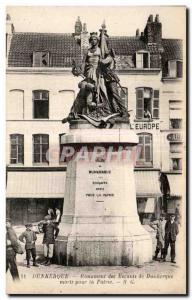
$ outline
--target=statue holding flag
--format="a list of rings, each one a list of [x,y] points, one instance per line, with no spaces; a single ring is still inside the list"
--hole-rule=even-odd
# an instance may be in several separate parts
[[[123,90],[120,85],[120,81],[115,72],[115,55],[113,50],[108,48],[108,37],[105,24],[103,24],[100,30],[100,36],[98,36],[96,32],[91,32],[89,42],[90,46],[83,60],[81,67],[76,66],[75,61],[73,64],[72,72],[74,76],[80,76],[84,79],[78,84],[80,90],[74,102],[68,117],[62,120],[63,123],[76,119],[85,119],[94,126],[102,128],[107,126],[108,122],[112,128],[116,118],[123,118],[129,121],[129,115],[127,109],[123,104],[120,96],[118,87]]]

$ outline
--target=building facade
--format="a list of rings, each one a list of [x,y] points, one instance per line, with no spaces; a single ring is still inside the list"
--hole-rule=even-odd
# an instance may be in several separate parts
[[[7,92],[6,140],[7,184],[7,214],[13,219],[13,223],[18,224],[41,221],[49,207],[63,209],[65,184],[66,164],[60,160],[61,144],[61,135],[68,131],[68,126],[60,122],[67,115],[78,92],[78,83],[80,79],[72,75],[71,68],[73,60],[79,65],[89,45],[89,35],[85,24],[78,18],[75,24],[75,33],[64,34],[50,33],[34,33],[16,32],[9,16],[7,16],[6,48],[7,54],[6,86]],[[183,72],[183,56],[182,41],[175,39],[166,39],[162,37],[162,25],[157,14],[154,19],[151,14],[147,21],[144,31],[140,34],[137,28],[135,36],[110,36],[109,41],[109,47],[115,51],[117,73],[124,91],[119,90],[121,96],[130,113],[130,130],[134,130],[139,137],[139,149],[135,164],[135,174],[138,212],[142,223],[146,225],[152,218],[157,218],[162,211],[169,213],[179,213],[183,202],[181,186],[182,181],[184,189],[183,174],[185,139],[182,133],[185,128],[185,101]]]

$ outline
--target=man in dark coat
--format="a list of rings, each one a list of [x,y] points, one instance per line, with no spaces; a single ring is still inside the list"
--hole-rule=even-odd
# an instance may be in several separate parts
[[[12,276],[13,280],[19,280],[19,275],[16,262],[16,254],[23,254],[23,251],[19,243],[15,232],[11,225],[11,220],[7,218],[6,221],[6,273],[8,270],[9,269]]]
[[[55,240],[57,238],[59,231],[59,229],[57,225],[53,223],[50,216],[49,215],[45,217],[45,222],[42,229],[44,234],[43,240],[44,250],[44,255],[46,259],[44,265],[48,266],[51,264],[51,260],[53,256],[53,255]]]
[[[26,255],[27,263],[27,267],[30,268],[30,260],[32,254],[33,262],[33,266],[38,267],[37,263],[36,262],[36,248],[35,243],[37,239],[36,233],[32,230],[32,224],[26,224],[26,230],[19,236],[19,240],[24,243],[25,242]]]
[[[171,215],[170,218],[171,219],[167,221],[165,227],[165,238],[164,255],[164,261],[166,261],[166,257],[168,250],[169,244],[171,248],[171,261],[172,263],[176,263],[175,260],[175,247],[176,237],[179,232],[178,228],[178,224],[175,221],[175,215]]]

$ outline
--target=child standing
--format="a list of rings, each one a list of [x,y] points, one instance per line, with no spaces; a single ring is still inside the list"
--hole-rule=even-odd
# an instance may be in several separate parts
[[[33,266],[38,267],[38,264],[36,262],[36,248],[35,243],[37,239],[35,232],[32,229],[32,224],[27,224],[25,225],[26,229],[19,237],[19,240],[24,243],[25,243],[26,255],[27,263],[27,267],[30,268],[30,260],[32,254],[33,262]],[[24,240],[25,238],[25,242]]]
[[[51,260],[53,256],[53,255],[55,240],[56,239],[59,232],[59,230],[56,224],[54,224],[52,220],[50,215],[49,215],[45,217],[45,222],[43,225],[43,231],[44,235],[43,240],[44,252],[44,256],[46,259],[46,260],[43,264],[47,266],[48,266],[51,264]]]

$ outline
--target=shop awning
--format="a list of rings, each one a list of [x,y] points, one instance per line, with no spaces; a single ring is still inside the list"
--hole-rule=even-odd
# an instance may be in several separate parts
[[[180,197],[185,191],[185,182],[184,177],[180,174],[170,174],[168,175],[167,175],[170,187],[170,195],[172,196],[176,196]]]
[[[29,172],[19,172],[8,172],[7,185],[7,192],[6,194],[7,198],[64,198],[65,182],[66,172],[58,171],[53,171],[41,172],[43,171],[35,172],[37,171]]]
[[[155,211],[155,206],[156,202],[155,197],[150,197],[146,198],[138,198],[137,201],[137,205],[138,213],[154,213]]]
[[[146,196],[150,197],[151,196],[161,196],[160,186],[159,177],[159,172],[157,171],[151,171],[145,170],[147,171],[135,171],[136,192],[136,195],[139,196]]]
[[[170,119],[182,119],[182,111],[179,109],[173,109],[175,110],[170,110]]]

